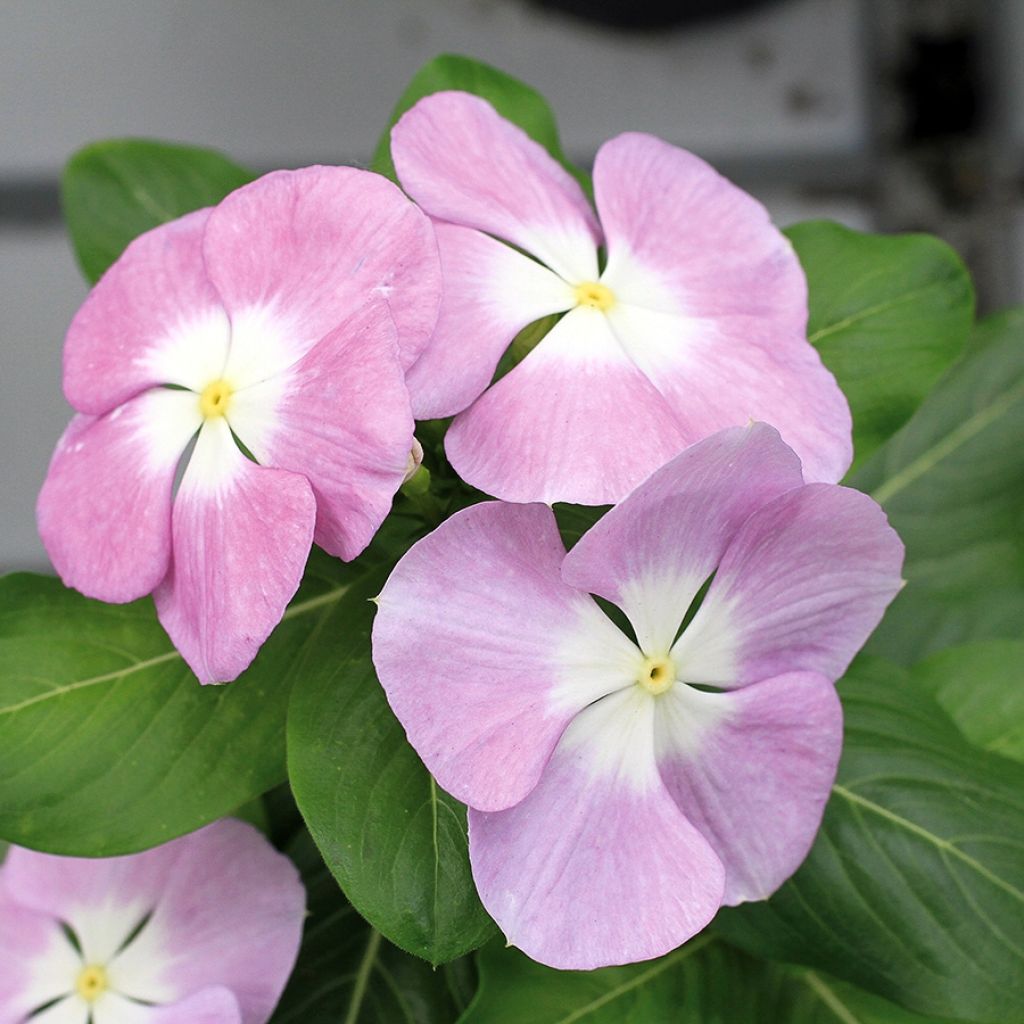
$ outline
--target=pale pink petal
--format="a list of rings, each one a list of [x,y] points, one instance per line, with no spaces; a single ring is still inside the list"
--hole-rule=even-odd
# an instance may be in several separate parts
[[[786,491],[802,484],[799,460],[770,425],[756,424],[719,432],[689,448],[652,475],[586,533],[565,558],[561,577],[572,586],[606,598],[627,612],[643,651],[656,656],[668,654],[685,614],[697,592],[716,567],[743,522],[754,511]]]
[[[236,997],[244,1024],[263,1024],[278,1000],[297,957],[305,914],[305,893],[294,865],[250,825],[228,818],[173,842],[180,852],[172,871],[166,876],[153,916],[135,940],[111,964],[111,975],[130,980],[118,987],[123,994],[147,999],[143,992],[129,989],[131,979],[173,994],[158,1001],[167,1002],[188,997],[214,986],[224,986]],[[223,996],[207,993],[206,1006],[224,1001]],[[187,1019],[179,1014],[157,1020],[178,1021]]]
[[[163,1005],[147,1006],[111,993],[106,994],[94,1005],[92,1024],[251,1024],[263,1024],[267,1017],[250,1017],[248,1021],[244,1021],[236,998],[228,988],[212,986],[173,1003]]]
[[[753,419],[771,422],[801,458],[806,480],[834,482],[843,476],[852,459],[851,420],[848,406],[832,375],[822,366],[816,351],[799,336],[792,335],[788,341],[764,320],[740,317],[694,318],[678,313],[651,310],[623,302],[608,311],[610,327],[637,366],[644,372],[665,399],[687,440],[696,441],[719,429],[745,424]]]
[[[479,231],[437,221],[435,225],[444,282],[443,296],[437,325],[431,341],[406,376],[417,420],[449,416],[464,409],[486,389],[507,346],[522,328],[542,317],[571,308],[576,302],[574,290],[555,274],[525,255]]]
[[[487,493],[508,501],[568,502],[595,505],[617,502],[687,445],[665,401],[629,359],[610,332],[605,315],[591,307],[579,306],[565,315],[529,355],[454,421],[446,437],[446,450],[453,467],[464,480]]]
[[[64,350],[64,392],[70,404],[82,413],[104,414],[145,388],[168,383],[193,388],[200,387],[221,370],[227,350],[228,322],[216,291],[207,277],[201,254],[202,236],[210,211],[203,209],[149,231],[132,241],[91,292],[70,325]]]
[[[842,743],[842,710],[831,680],[812,673],[791,673],[727,693],[709,693],[678,684],[659,698],[655,729],[655,747],[661,778],[684,815],[711,845],[726,868],[724,904],[766,899],[797,869],[812,845],[833,783]]]
[[[790,242],[772,225],[765,208],[694,155],[647,135],[629,132],[605,143],[598,152],[594,172],[596,201],[607,240],[608,262],[602,280],[621,300],[609,313],[613,328],[637,362],[679,414],[689,442],[695,441],[715,430],[757,419],[773,423],[803,460],[806,479],[834,482],[843,475],[852,457],[850,413],[845,398],[806,337],[807,308],[806,281]]]
[[[563,584],[558,571],[565,552],[551,510],[539,505],[516,505],[488,502],[457,513],[412,548],[397,565],[380,596],[373,631],[373,659],[383,687],[413,746],[443,788],[478,809],[497,809],[515,804],[532,789],[566,724],[578,710],[604,694],[632,684],[642,656],[588,596]]]
[[[76,416],[59,441],[37,502],[37,522],[42,541],[63,582],[89,596],[111,602],[131,601],[151,592],[167,572],[170,547],[171,494],[177,467],[189,440],[202,423],[196,396],[188,391],[152,389],[100,417]]]
[[[392,129],[391,150],[398,176],[405,191],[432,217],[481,230],[513,243],[541,261],[572,284],[593,280],[597,274],[597,250],[602,233],[583,191],[573,177],[520,128],[501,117],[487,101],[464,92],[439,92],[421,99]]]
[[[884,610],[902,586],[900,573],[905,549],[879,506],[861,492],[831,485],[814,484],[788,492],[754,513],[745,523],[726,552],[704,602],[672,652],[681,679],[731,688],[794,671],[815,672],[837,680],[880,620]]]
[[[470,860],[481,900],[511,943],[542,964],[562,969],[587,969],[654,958],[680,945],[707,925],[721,904],[724,870],[711,847],[683,816],[659,779],[652,746],[656,700],[635,686],[592,704],[571,722],[535,789],[518,805],[497,813],[469,812]]]
[[[82,966],[80,958],[64,935],[56,918],[39,912],[15,901],[6,886],[7,870],[0,867],[0,1024],[22,1024],[29,1013],[39,1007],[71,992]],[[65,1019],[75,1020],[65,1006]],[[83,1014],[77,1024],[85,1024]]]
[[[231,681],[245,669],[278,622],[300,582],[312,541],[316,503],[308,481],[296,474],[254,464],[239,452],[223,416],[204,423],[174,502],[172,520],[173,548],[170,572],[154,593],[158,616],[182,656],[202,683]]]
[[[330,553],[349,561],[365,548],[390,510],[393,497],[404,479],[413,442],[414,426],[396,344],[394,326],[384,302],[376,302],[346,313],[340,325],[297,363],[266,382],[246,388],[231,397],[228,418],[235,433],[261,464],[300,473],[310,482],[317,505],[315,542]]]
[[[435,324],[440,296],[440,274],[436,246],[430,221],[393,184],[377,174],[346,167],[310,167],[296,171],[275,171],[232,193],[215,208],[207,226],[203,250],[210,278],[216,285],[232,318],[232,338],[229,368],[239,387],[263,380],[297,360],[344,319],[351,309],[375,298],[386,300],[396,324],[403,366],[410,366],[426,343]]]

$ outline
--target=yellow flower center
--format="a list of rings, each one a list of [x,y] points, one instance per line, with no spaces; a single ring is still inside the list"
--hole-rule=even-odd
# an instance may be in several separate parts
[[[653,695],[659,695],[667,691],[676,681],[676,668],[673,662],[669,657],[645,657],[637,676],[637,683]]]
[[[205,419],[215,418],[226,415],[233,389],[222,377],[207,385],[200,395],[199,400],[200,412]]]
[[[78,977],[76,985],[77,991],[87,1002],[94,1002],[108,987],[108,979],[106,971],[101,965],[90,965],[83,968]]]
[[[616,298],[612,290],[599,282],[590,281],[579,284],[575,290],[575,296],[578,305],[588,306],[601,311],[605,311],[615,304]]]

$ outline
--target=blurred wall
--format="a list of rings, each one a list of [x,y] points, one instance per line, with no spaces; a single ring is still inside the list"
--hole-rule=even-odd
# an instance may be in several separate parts
[[[4,5],[0,52],[0,426],[4,441],[0,465],[0,570],[46,566],[36,535],[32,507],[51,451],[69,413],[59,393],[60,346],[67,323],[85,293],[56,215],[56,179],[67,155],[92,139],[137,134],[216,146],[257,170],[315,162],[366,162],[393,104],[417,66],[441,51],[463,52],[498,65],[537,86],[552,101],[569,155],[586,162],[603,139],[627,128],[651,131],[709,158],[766,201],[781,223],[813,216],[834,216],[863,227],[873,218],[861,195],[870,167],[868,111],[872,86],[864,55],[866,10],[860,0],[785,0],[758,12],[681,31],[631,37],[539,11],[518,0],[101,0],[72,5],[65,0],[15,0]]]

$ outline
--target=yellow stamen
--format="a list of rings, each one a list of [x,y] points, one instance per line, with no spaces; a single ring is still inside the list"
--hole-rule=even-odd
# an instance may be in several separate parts
[[[89,965],[82,970],[78,977],[76,985],[77,992],[88,1002],[94,1002],[108,987],[108,979],[106,971],[101,965]]]
[[[672,660],[668,657],[645,657],[637,676],[637,683],[653,695],[659,695],[667,691],[676,682],[676,669]]]
[[[207,385],[200,395],[199,400],[200,411],[205,420],[225,415],[234,389],[222,378],[214,381]]]
[[[575,296],[578,305],[584,305],[602,311],[606,311],[615,304],[616,298],[614,292],[605,285],[595,281],[580,283],[575,290]]]

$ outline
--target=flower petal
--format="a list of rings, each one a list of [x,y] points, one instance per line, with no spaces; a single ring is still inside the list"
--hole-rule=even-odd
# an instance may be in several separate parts
[[[261,464],[300,473],[310,481],[317,504],[315,542],[330,553],[349,561],[365,548],[390,510],[393,498],[406,475],[414,428],[392,321],[385,304],[378,301],[347,313],[341,325],[292,366],[267,381],[233,394],[228,417],[234,431]]]
[[[563,579],[572,586],[604,597],[624,610],[634,627],[641,649],[653,655],[667,654],[695,595],[719,562],[742,523],[754,511],[786,491],[802,484],[800,462],[771,426],[756,424],[722,431],[689,448],[652,475],[584,535],[566,557],[561,570]]]
[[[559,969],[588,969],[658,957],[684,942],[710,922],[721,902],[724,872],[720,862],[704,838],[687,822],[660,781],[652,752],[655,700],[635,686],[596,702],[578,715],[566,731],[535,789],[517,806],[495,813],[469,812],[470,859],[481,901],[510,941],[535,960]]]
[[[220,373],[227,351],[229,324],[215,288],[207,277],[201,254],[202,235],[211,211],[203,209],[148,231],[131,242],[90,293],[69,327],[64,352],[64,391],[69,403],[79,412],[102,415],[144,389],[167,383],[197,389]]]
[[[740,529],[724,556],[702,606],[672,651],[681,679],[731,688],[794,671],[816,672],[836,681],[880,620],[884,610],[902,586],[900,573],[905,549],[880,508],[868,495],[835,485],[813,484],[788,492],[754,513]]]
[[[566,724],[577,711],[602,695],[631,684],[641,658],[637,650],[588,597],[561,583],[558,566],[565,554],[551,510],[539,505],[516,505],[488,502],[460,511],[409,550],[396,567],[380,595],[373,630],[373,659],[390,703],[418,754],[444,789],[478,809],[497,809],[517,803],[532,789]]]
[[[305,893],[294,865],[249,824],[227,818],[171,843],[179,850],[173,869],[165,878],[155,913],[140,934],[112,963],[111,976],[142,980],[172,994],[159,1001],[182,1000],[215,986],[226,986],[237,999],[243,1021],[254,1023],[266,1021],[277,1002],[297,957],[305,914]],[[207,1011],[210,1003],[224,1002],[224,996],[208,992],[197,1005]],[[147,997],[122,985],[119,990],[138,999]],[[165,1018],[169,1021],[188,1020],[183,1014]]]
[[[176,1002],[157,1006],[147,1006],[124,998],[114,993],[107,994],[94,1005],[91,1024],[244,1024],[237,1000],[230,990],[221,986],[211,986]],[[265,1018],[251,1018],[246,1024],[261,1024]]]
[[[715,430],[757,419],[773,423],[803,460],[806,479],[833,482],[841,478],[852,458],[850,413],[843,393],[806,338],[807,304],[805,277],[791,245],[771,223],[765,208],[694,155],[647,135],[629,132],[605,143],[597,155],[594,172],[596,201],[608,242],[608,264],[602,280],[622,300],[608,312],[615,334],[679,416],[688,441],[694,442]]]
[[[177,467],[188,443],[202,422],[195,394],[182,391],[153,388],[101,417],[78,416],[73,420],[58,443],[37,502],[37,520],[41,538],[54,565],[65,584],[95,598],[111,602],[131,601],[151,592],[166,574],[170,552],[171,496]]]
[[[31,1024],[90,1024],[89,1015],[89,1004],[83,999],[76,995],[64,999],[30,1018]],[[21,1017],[9,1018],[0,1016],[1,1024],[27,1024]]]
[[[725,905],[767,898],[799,867],[812,845],[834,780],[842,743],[842,710],[832,682],[814,673],[791,673],[727,693],[708,693],[678,684],[660,697],[655,726],[655,747],[661,779],[685,816],[709,842],[726,868]]]
[[[582,190],[573,177],[520,128],[500,116],[487,101],[467,93],[451,91],[428,95],[405,113],[391,131],[391,151],[402,188],[431,216],[492,234],[526,250],[572,284],[593,280],[597,275],[597,248],[601,241],[601,230]]]
[[[440,296],[440,271],[432,227],[428,219],[393,184],[377,174],[346,167],[310,167],[296,171],[275,171],[232,193],[215,208],[207,225],[203,250],[210,278],[216,285],[232,318],[232,338],[229,371],[238,388],[263,380],[297,360],[344,319],[352,309],[373,298],[386,300],[395,323],[404,367],[410,366],[426,343],[435,324]]]
[[[609,330],[604,314],[582,305],[567,313],[524,360],[453,421],[446,438],[446,451],[454,468],[464,480],[490,494],[508,501],[562,501],[593,505],[616,502],[687,445],[662,397],[629,360]]]
[[[486,389],[506,348],[520,330],[541,317],[568,309],[576,303],[573,289],[548,269],[514,249],[478,231],[437,221],[435,225],[444,282],[444,291],[437,325],[431,341],[406,376],[417,419],[436,418],[451,415],[464,409]]]
[[[204,423],[174,503],[172,518],[173,550],[170,570],[154,594],[158,617],[184,659],[203,683],[231,681],[248,666],[281,617],[299,585],[312,541],[316,503],[308,481],[294,473],[256,465],[244,457],[235,444],[225,419],[220,417]]]
[[[31,1011],[71,992],[82,966],[82,961],[64,935],[56,918],[28,908],[16,902],[4,883],[7,876],[6,869],[0,869],[0,1024],[22,1024]],[[84,1015],[76,1018],[65,1008],[65,1019],[84,1024]]]

